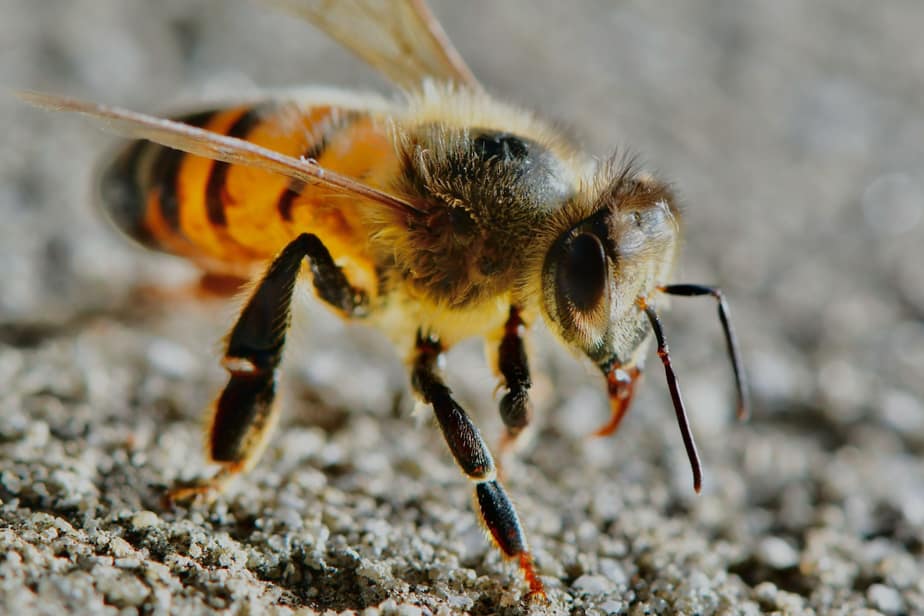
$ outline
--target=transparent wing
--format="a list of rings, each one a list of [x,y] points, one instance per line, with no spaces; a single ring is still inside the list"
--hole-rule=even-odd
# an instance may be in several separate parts
[[[421,211],[410,204],[394,196],[323,168],[315,161],[290,157],[243,140],[218,134],[182,123],[115,107],[30,91],[17,92],[20,98],[37,107],[55,111],[75,112],[89,117],[108,130],[123,136],[144,139],[198,156],[240,165],[262,169],[311,184],[322,184],[334,190],[356,196],[377,204],[395,209],[412,216],[420,215]]]
[[[423,0],[263,0],[308,20],[383,74],[397,85],[406,88],[416,88],[427,78],[453,82],[473,87],[480,87],[476,79],[436,19]]]

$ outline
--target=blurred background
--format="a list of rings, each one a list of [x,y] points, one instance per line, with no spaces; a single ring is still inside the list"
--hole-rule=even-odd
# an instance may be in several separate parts
[[[716,559],[711,582],[735,580],[728,601],[780,608],[763,583],[792,593],[795,607],[867,606],[892,614],[924,610],[924,462],[924,41],[924,5],[916,0],[863,3],[828,0],[645,2],[433,1],[434,10],[477,76],[491,92],[561,124],[597,156],[633,151],[647,168],[672,181],[684,204],[686,235],[677,281],[720,285],[729,297],[753,391],[754,417],[745,426],[734,423],[731,374],[710,300],[675,300],[665,324],[707,473],[705,495],[695,500],[660,369],[655,360],[628,421],[611,441],[584,440],[607,415],[602,385],[591,370],[537,334],[534,368],[539,415],[534,441],[513,464],[512,491],[525,506],[527,532],[553,556],[558,526],[536,523],[562,502],[589,502],[595,492],[613,492],[626,509],[638,501],[653,506],[658,516],[680,515]],[[175,284],[193,276],[186,264],[137,249],[111,231],[95,210],[93,187],[96,165],[114,140],[78,120],[31,110],[8,94],[13,88],[39,89],[151,112],[250,96],[264,89],[314,83],[389,92],[388,84],[306,24],[252,2],[212,0],[3,0],[0,39],[0,242],[0,398],[6,439],[14,443],[38,417],[50,427],[51,441],[133,427],[146,457],[133,477],[158,485],[200,468],[196,416],[224,378],[216,360],[218,341],[235,314],[231,305],[140,305],[136,286]],[[343,436],[343,456],[358,472],[395,463],[418,438],[442,471],[415,481],[449,481],[451,502],[465,509],[465,492],[431,426],[414,428],[402,365],[376,334],[342,324],[309,306],[292,363],[287,421]],[[494,443],[500,429],[491,395],[493,379],[473,342],[451,354],[447,376]],[[636,583],[665,573],[641,571],[631,549],[623,555],[629,582],[614,593],[648,600]],[[361,448],[352,431],[371,416],[379,436]],[[564,565],[565,579],[580,579],[582,572]],[[365,446],[376,460],[356,463]]]

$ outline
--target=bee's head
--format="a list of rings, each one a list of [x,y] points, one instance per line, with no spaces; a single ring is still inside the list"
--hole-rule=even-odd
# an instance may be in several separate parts
[[[544,245],[549,245],[541,269],[542,309],[550,326],[565,343],[587,355],[606,374],[615,418],[621,417],[627,401],[618,391],[633,379],[622,369],[641,366],[642,354],[652,333],[655,337],[686,450],[692,466],[695,491],[700,491],[702,476],[701,467],[656,308],[664,295],[695,296],[711,295],[717,300],[738,394],[738,417],[748,416],[747,389],[736,340],[730,324],[726,303],[720,289],[696,284],[668,284],[679,242],[680,220],[674,196],[667,186],[647,175],[633,172],[631,167],[616,172],[612,166],[595,185],[603,188],[582,191],[556,213]]]
[[[555,227],[559,231],[544,259],[542,270],[542,308],[552,328],[570,346],[581,351],[606,372],[611,366],[630,362],[650,332],[644,311],[639,309],[639,298],[650,302],[658,286],[666,284],[672,270],[679,237],[679,216],[673,195],[667,186],[644,174],[624,166],[608,168],[595,188],[560,210]]]

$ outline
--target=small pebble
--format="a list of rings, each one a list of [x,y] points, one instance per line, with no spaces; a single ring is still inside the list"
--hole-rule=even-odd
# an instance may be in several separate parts
[[[873,606],[886,614],[897,614],[903,611],[903,599],[899,592],[895,589],[882,584],[873,584],[867,590],[867,598]]]
[[[795,566],[798,562],[799,558],[799,554],[789,543],[782,539],[777,537],[767,537],[760,542],[757,551],[757,556],[760,561],[776,569],[783,569]]]
[[[112,537],[109,543],[109,552],[116,558],[126,558],[135,554],[134,548],[125,540],[119,537]]]
[[[141,511],[133,515],[131,519],[131,525],[136,530],[140,530],[158,525],[160,521],[159,517],[153,512],[145,510],[146,511]]]
[[[590,595],[600,595],[605,593],[614,589],[614,584],[606,578],[602,576],[589,574],[585,574],[576,579],[572,585],[572,588],[579,593]]]
[[[758,600],[768,604],[775,604],[778,591],[778,589],[776,585],[770,582],[760,582],[754,589],[754,593]]]

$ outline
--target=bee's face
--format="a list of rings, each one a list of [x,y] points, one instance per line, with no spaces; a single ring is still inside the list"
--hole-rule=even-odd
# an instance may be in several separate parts
[[[645,314],[638,308],[638,297],[646,298],[670,277],[679,234],[679,219],[673,197],[667,187],[647,177],[624,173],[599,194],[590,208],[579,208],[591,213],[568,228],[553,243],[545,258],[542,275],[543,309],[553,328],[566,343],[580,350],[601,367],[628,361],[649,333]]]

